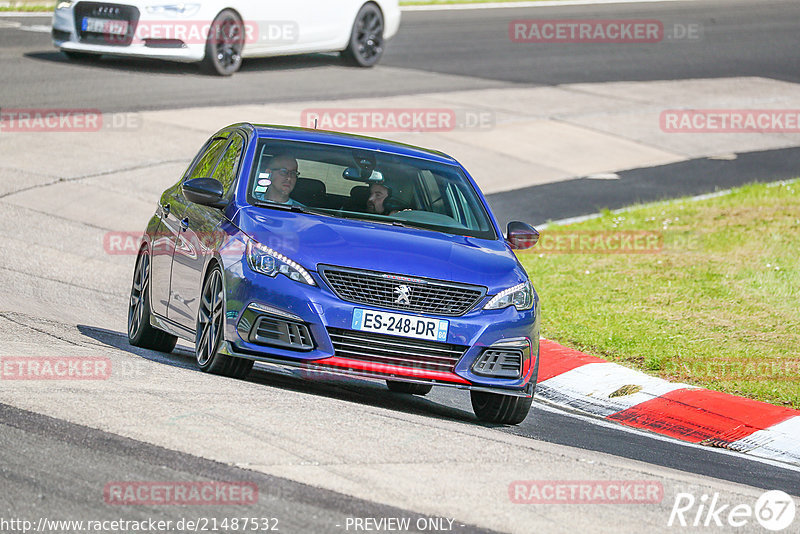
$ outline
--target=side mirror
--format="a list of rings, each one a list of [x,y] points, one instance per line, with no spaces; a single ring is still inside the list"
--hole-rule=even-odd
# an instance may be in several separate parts
[[[182,185],[182,190],[185,197],[191,202],[221,209],[227,206],[227,202],[223,199],[224,191],[222,184],[218,180],[211,178],[197,178],[185,181]]]
[[[528,224],[523,222],[513,221],[508,224],[506,240],[512,249],[519,250],[531,248],[538,242],[540,234],[535,228]]]

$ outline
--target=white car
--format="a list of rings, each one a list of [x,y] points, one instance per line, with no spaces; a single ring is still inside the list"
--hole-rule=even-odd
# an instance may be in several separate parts
[[[185,62],[200,62],[207,72],[222,75],[231,75],[239,69],[243,58],[326,52],[340,52],[347,61],[357,66],[370,67],[380,60],[387,40],[397,33],[401,16],[397,0],[220,0],[189,2],[170,2],[166,0],[92,1],[59,0],[54,11],[52,34],[55,46],[72,59],[85,59],[105,54],[121,56],[145,57]]]

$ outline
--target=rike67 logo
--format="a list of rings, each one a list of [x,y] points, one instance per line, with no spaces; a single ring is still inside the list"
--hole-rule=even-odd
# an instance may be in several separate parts
[[[789,527],[793,524],[796,512],[796,506],[792,497],[783,491],[773,490],[764,493],[757,500],[754,506],[747,504],[733,504],[721,502],[719,494],[715,493],[711,496],[704,494],[697,498],[692,493],[677,493],[667,525],[671,527],[675,526],[684,527],[743,527],[752,523],[753,519],[764,528],[770,531],[781,531]]]

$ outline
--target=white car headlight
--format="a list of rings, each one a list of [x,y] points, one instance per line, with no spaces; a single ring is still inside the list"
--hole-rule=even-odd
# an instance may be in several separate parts
[[[282,274],[293,280],[313,286],[316,285],[315,281],[308,271],[298,264],[287,257],[270,248],[258,243],[252,239],[248,239],[246,252],[248,264],[253,271],[272,277]]]
[[[151,5],[146,7],[147,12],[152,15],[189,17],[197,13],[202,5],[194,3],[173,3],[171,4],[167,4]]]
[[[531,309],[534,303],[533,292],[533,287],[529,280],[525,282],[504,290],[493,297],[484,307],[484,309],[501,309],[512,305],[519,311]]]

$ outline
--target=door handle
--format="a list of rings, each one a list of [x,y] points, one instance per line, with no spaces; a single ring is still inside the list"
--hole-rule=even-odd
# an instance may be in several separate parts
[[[162,218],[168,218],[171,208],[170,204],[168,203],[166,204],[161,206],[162,214]]]
[[[186,231],[188,229],[189,225],[189,221],[188,217],[181,220],[180,223],[182,231]]]

